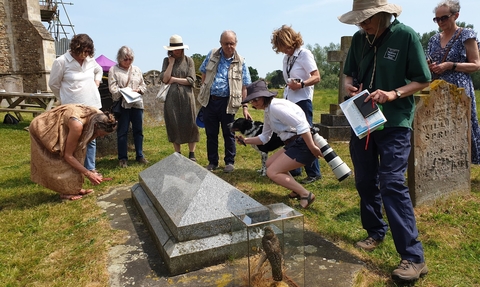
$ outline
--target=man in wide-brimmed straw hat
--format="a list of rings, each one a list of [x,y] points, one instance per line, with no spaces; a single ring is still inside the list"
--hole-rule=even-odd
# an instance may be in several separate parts
[[[416,32],[396,19],[401,13],[401,7],[383,0],[353,0],[353,10],[338,17],[342,23],[357,25],[360,29],[353,37],[351,46],[344,67],[346,96],[352,96],[367,88],[370,94],[364,101],[372,100],[380,104],[387,120],[383,129],[374,131],[367,137],[360,139],[352,133],[350,144],[350,151],[355,170],[356,187],[361,198],[361,216],[362,224],[368,235],[365,239],[356,243],[357,247],[367,251],[373,250],[383,241],[389,227],[396,249],[401,257],[401,262],[391,275],[394,280],[414,281],[428,272],[421,242],[417,239],[418,235],[413,207],[408,188],[405,184],[405,175],[411,146],[410,141],[414,109],[414,93],[428,86],[431,77],[422,46]],[[382,202],[388,219],[388,226],[382,215]]]

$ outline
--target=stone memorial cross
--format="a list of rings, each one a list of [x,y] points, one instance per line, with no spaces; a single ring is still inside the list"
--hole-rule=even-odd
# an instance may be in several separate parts
[[[339,88],[338,95],[338,100],[337,104],[339,104],[343,102],[344,94],[344,80],[345,76],[343,73],[344,67],[344,63],[346,59],[349,49],[351,45],[352,37],[350,36],[345,36],[341,37],[341,43],[340,50],[334,51],[328,51],[327,57],[327,61],[330,62],[339,62],[340,64]]]

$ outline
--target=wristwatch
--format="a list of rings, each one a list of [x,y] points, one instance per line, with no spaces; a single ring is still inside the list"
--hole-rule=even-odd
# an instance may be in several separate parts
[[[401,92],[396,89],[393,90],[395,91],[397,98],[396,99],[402,98],[401,97],[402,94],[400,93]]]
[[[301,83],[301,88],[304,88],[305,86],[305,82],[304,84],[303,80],[299,83]]]

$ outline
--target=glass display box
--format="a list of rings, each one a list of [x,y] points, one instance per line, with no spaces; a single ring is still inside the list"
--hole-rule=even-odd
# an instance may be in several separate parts
[[[281,286],[305,286],[304,221],[303,214],[282,203],[279,203],[245,210],[232,212],[232,247],[231,256],[228,261],[232,271],[232,282],[228,286],[242,287]]]

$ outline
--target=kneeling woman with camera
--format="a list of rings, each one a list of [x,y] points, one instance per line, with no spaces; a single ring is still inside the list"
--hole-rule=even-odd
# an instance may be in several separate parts
[[[302,109],[294,103],[284,99],[276,99],[277,92],[272,92],[268,90],[265,81],[259,80],[247,86],[247,97],[243,100],[242,104],[250,102],[253,108],[257,109],[264,110],[264,125],[262,134],[258,136],[250,138],[244,138],[240,135],[237,139],[239,143],[259,145],[267,143],[270,139],[273,132],[277,133],[280,138],[285,142],[285,146],[269,157],[266,163],[267,169],[267,176],[275,182],[286,188],[292,190],[288,197],[299,199],[301,208],[307,208],[315,199],[315,195],[307,190],[292,177],[289,171],[307,165],[311,165],[314,160],[322,155],[320,150],[315,144],[312,137],[309,124]]]

